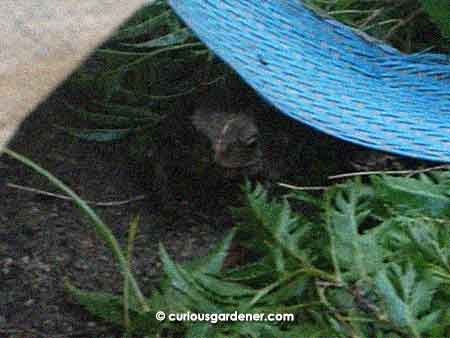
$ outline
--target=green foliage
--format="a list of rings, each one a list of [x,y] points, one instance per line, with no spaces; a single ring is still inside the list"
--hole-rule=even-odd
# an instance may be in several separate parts
[[[181,107],[185,108],[190,96],[195,95],[199,87],[219,76],[222,70],[205,46],[201,44],[176,16],[165,1],[157,1],[139,10],[107,43],[97,49],[85,65],[67,81],[66,88],[69,93],[66,105],[76,119],[76,128],[63,128],[69,133],[83,139],[102,142],[118,140],[143,129],[152,129],[163,119]]]
[[[365,1],[361,0],[307,0],[308,4],[323,11],[330,16],[378,39],[387,41],[403,51],[408,52],[420,52],[424,50],[435,49],[449,53],[448,42],[450,27],[450,5],[448,0],[400,0],[396,1],[380,0]]]
[[[420,0],[423,7],[431,18],[434,23],[439,27],[442,33],[445,38],[450,39],[450,2],[446,0]]]
[[[323,336],[344,337],[410,337],[447,336],[450,329],[449,313],[450,295],[450,218],[447,208],[450,204],[450,172],[437,172],[408,177],[375,176],[369,185],[357,179],[331,187],[320,197],[293,192],[281,200],[270,200],[266,191],[259,185],[253,188],[247,183],[244,190],[247,197],[247,205],[233,211],[238,225],[208,256],[183,266],[173,261],[164,248],[159,248],[165,274],[164,280],[146,301],[148,306],[147,312],[138,307],[135,297],[129,297],[127,334],[140,336],[227,337],[319,337]],[[122,304],[125,298],[99,293],[84,292],[69,285],[68,289],[77,301],[99,317],[123,327]],[[225,314],[236,313],[253,314],[285,313],[295,315],[294,321],[214,321]],[[156,311],[171,313],[209,314],[213,321],[155,321]],[[225,265],[227,255],[236,241],[247,247],[248,262],[240,266]],[[300,204],[311,204],[316,211],[305,214],[295,211]]]
[[[369,276],[378,270],[383,258],[383,250],[378,244],[374,235],[370,232],[361,232],[364,223],[372,213],[372,209],[370,204],[373,193],[372,189],[358,181],[353,181],[344,186],[330,190],[327,195],[325,210],[327,229],[331,239],[331,252],[336,273],[340,276],[343,271],[345,275],[339,278],[350,281],[354,279],[368,280]]]
[[[416,178],[386,177],[382,178],[374,177],[372,181],[379,197],[389,204],[393,207],[397,208],[399,213],[402,209],[409,210],[419,210],[421,213],[432,216],[446,216],[450,217],[450,195],[448,189],[448,182],[449,178],[444,174],[437,174],[433,176],[428,176],[423,174]]]
[[[436,309],[431,307],[432,303],[433,295],[437,290],[438,283],[425,275],[419,276],[417,270],[409,263],[404,270],[397,264],[393,264],[388,268],[382,269],[376,274],[375,281],[375,286],[380,297],[384,301],[384,305],[388,316],[391,323],[414,337],[420,337],[422,333],[426,333],[436,325],[442,314],[445,309]]]

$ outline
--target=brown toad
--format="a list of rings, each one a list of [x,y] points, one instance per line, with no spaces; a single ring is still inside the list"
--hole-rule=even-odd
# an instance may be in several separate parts
[[[252,116],[231,105],[206,104],[202,103],[195,108],[190,116],[181,110],[165,120],[151,136],[152,141],[148,142],[147,157],[144,166],[153,172],[151,185],[152,190],[158,193],[160,200],[165,206],[181,200],[199,202],[206,200],[214,200],[215,196],[230,196],[235,189],[239,190],[239,186],[234,183],[246,176],[254,176],[260,174],[262,167],[262,154],[260,146],[260,135],[258,127]]]
[[[243,112],[231,112],[223,107],[205,104],[198,107],[195,111],[191,119],[196,130],[200,133],[206,136],[210,143],[213,154],[214,162],[224,169],[224,173],[226,177],[248,176],[252,176],[260,173],[262,169],[262,160],[261,143],[259,130],[254,119],[250,114]]]

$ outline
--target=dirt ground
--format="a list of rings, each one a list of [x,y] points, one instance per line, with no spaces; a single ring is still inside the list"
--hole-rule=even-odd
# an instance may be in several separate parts
[[[115,337],[120,335],[117,330],[98,321],[70,299],[63,289],[64,277],[82,289],[119,293],[121,289],[122,279],[109,251],[93,231],[93,227],[71,201],[19,189],[23,187],[58,193],[46,180],[14,160],[3,156],[0,163],[0,337],[16,338],[23,337]],[[24,124],[9,147],[35,161],[61,179],[86,200],[104,202],[132,200],[123,205],[98,206],[94,207],[123,245],[127,235],[127,226],[136,215],[140,215],[140,232],[135,244],[135,261],[134,270],[142,288],[148,296],[152,281],[161,273],[161,266],[158,256],[158,243],[162,242],[176,260],[182,262],[197,256],[201,256],[229,230],[232,224],[228,208],[218,203],[213,212],[194,206],[188,196],[179,198],[174,206],[175,213],[163,211],[155,196],[134,177],[134,168],[125,154],[123,144],[101,144],[82,141],[72,137],[54,127],[65,117],[66,111],[59,101],[58,94],[54,94],[34,112]]]

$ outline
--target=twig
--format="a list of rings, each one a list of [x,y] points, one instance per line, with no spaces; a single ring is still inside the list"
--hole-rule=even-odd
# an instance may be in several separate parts
[[[354,10],[350,9],[348,10],[337,10],[328,12],[328,14],[333,16],[334,15],[351,14],[372,13],[371,12],[375,11],[373,9],[365,10]]]
[[[398,174],[403,175],[401,174],[414,175],[419,173],[423,173],[435,170],[446,169],[450,169],[450,164],[448,165],[443,165],[431,167],[423,169],[415,170],[409,170],[377,171],[355,172],[341,174],[329,176],[328,179],[332,180],[337,179],[352,177],[361,176],[377,175],[386,174]]]
[[[424,12],[423,8],[418,8],[406,18],[403,20],[401,20],[395,25],[390,29],[384,37],[383,40],[387,41],[388,40],[392,37],[397,30],[406,25],[416,18],[418,16]]]
[[[377,8],[379,9],[375,9],[372,14],[365,19],[359,26],[359,29],[363,30],[366,26],[374,20],[382,13],[383,13],[384,9],[385,8]]]
[[[357,25],[359,30],[367,30],[368,25],[384,13],[385,10],[390,11],[392,11],[391,12],[399,7],[405,6],[405,3],[409,1],[410,0],[384,0],[380,1],[376,0],[362,0],[360,1],[371,2],[379,2],[384,6],[376,9],[375,9],[373,14],[368,17],[361,23]],[[386,7],[383,5],[389,5]],[[374,26],[369,26],[372,27]]]
[[[325,281],[317,280],[316,282],[316,286],[326,288],[330,287],[331,288],[343,288],[344,286],[343,284],[339,283]]]
[[[59,199],[68,200],[73,200],[72,198],[65,195],[53,193],[46,191],[34,188],[19,185],[12,183],[6,183],[6,186],[10,188],[26,191],[41,195],[43,195]],[[139,195],[126,200],[116,201],[102,202],[90,201],[86,200],[85,202],[92,205],[106,207],[114,206],[118,206],[130,203],[136,201],[141,200],[146,198],[146,195]]]
[[[278,183],[279,186],[289,188],[294,190],[313,191],[321,191],[329,189],[327,188],[329,187],[319,186],[305,186],[305,187],[290,185],[291,184],[281,183],[282,182]]]
[[[365,32],[373,28],[378,26],[382,26],[387,24],[391,24],[392,23],[402,21],[399,19],[388,19],[383,21],[377,22],[371,25],[360,29],[361,31]]]

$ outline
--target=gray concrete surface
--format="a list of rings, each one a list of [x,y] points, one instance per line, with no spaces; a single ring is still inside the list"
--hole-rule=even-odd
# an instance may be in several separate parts
[[[127,18],[142,5],[154,2],[149,0],[129,0],[125,1],[107,0],[25,0],[2,0],[0,6],[0,152],[28,114],[32,111],[34,107],[46,98],[51,91],[75,69],[89,52],[104,40]]]

